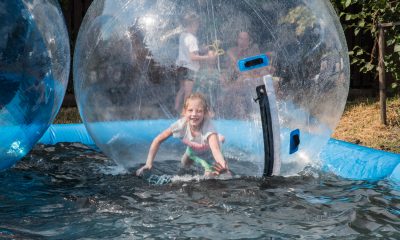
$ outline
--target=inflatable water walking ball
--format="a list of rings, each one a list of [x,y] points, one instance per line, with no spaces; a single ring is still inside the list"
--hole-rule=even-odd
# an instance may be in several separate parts
[[[199,92],[205,95],[210,107],[212,120],[217,130],[226,139],[222,146],[224,155],[234,173],[246,175],[285,175],[296,174],[308,165],[317,163],[319,152],[329,139],[343,112],[349,88],[349,62],[344,35],[337,16],[328,0],[305,0],[284,1],[276,0],[239,1],[221,0],[166,0],[160,1],[124,0],[93,1],[84,19],[77,39],[74,57],[74,85],[81,116],[92,138],[100,149],[119,164],[125,167],[135,167],[144,162],[153,139],[180,117],[184,92]],[[171,138],[161,145],[156,161],[180,159],[186,148],[179,140]]]
[[[69,39],[61,10],[56,0],[15,0],[11,1],[5,0],[0,0],[0,126],[0,170],[8,168],[30,151],[32,147],[44,133],[55,117],[61,105],[66,89],[69,74],[70,58]]]

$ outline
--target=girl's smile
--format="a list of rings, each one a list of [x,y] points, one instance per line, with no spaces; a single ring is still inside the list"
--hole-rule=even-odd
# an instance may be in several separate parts
[[[193,99],[188,101],[188,104],[185,112],[185,116],[187,119],[191,130],[198,130],[200,129],[204,119],[205,111],[202,101],[199,99]]]

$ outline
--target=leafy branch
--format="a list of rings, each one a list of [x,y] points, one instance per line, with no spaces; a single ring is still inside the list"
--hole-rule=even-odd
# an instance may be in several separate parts
[[[350,51],[351,64],[359,69],[362,73],[376,72],[378,68],[378,54],[377,50],[379,33],[379,24],[396,22],[400,21],[400,2],[396,0],[365,0],[361,1],[357,0],[330,0],[339,14],[343,26],[346,30],[350,30],[354,32],[355,36],[366,35],[370,35],[374,41],[372,49],[368,49],[368,46],[356,45]],[[400,83],[400,26],[394,26],[385,28],[385,37],[387,50],[384,59],[385,68],[386,72],[392,74],[395,81],[391,87],[396,89]]]

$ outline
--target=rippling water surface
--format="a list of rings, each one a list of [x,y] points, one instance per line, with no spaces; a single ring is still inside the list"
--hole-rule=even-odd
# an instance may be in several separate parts
[[[171,183],[163,185],[151,185],[145,180],[133,176],[133,171],[124,171],[103,155],[80,144],[59,144],[54,146],[37,145],[16,167],[0,174],[0,239],[137,239],[143,238],[164,239],[173,238],[230,239],[254,238],[259,239],[291,239],[295,238],[310,239],[400,239],[400,187],[386,181],[371,182],[345,180],[310,168],[296,177],[276,177],[268,179],[245,177],[238,177],[228,180],[205,180],[200,177],[175,177]],[[156,165],[155,174],[174,172],[180,164],[176,161],[167,161]]]

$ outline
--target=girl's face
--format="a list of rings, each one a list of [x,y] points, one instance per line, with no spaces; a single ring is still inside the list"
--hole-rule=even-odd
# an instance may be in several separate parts
[[[199,99],[190,99],[192,100],[188,100],[186,109],[185,110],[185,114],[184,114],[188,121],[190,127],[194,127],[197,128],[201,127],[201,125],[204,119],[205,113],[205,108],[203,102]]]

